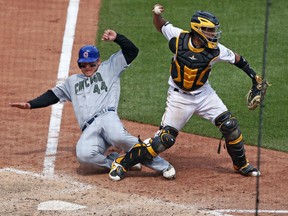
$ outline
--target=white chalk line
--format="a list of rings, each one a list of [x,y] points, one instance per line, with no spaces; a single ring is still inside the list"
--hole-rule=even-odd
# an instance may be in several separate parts
[[[62,48],[58,70],[57,79],[57,84],[61,83],[68,77],[70,65],[75,32],[79,7],[80,0],[70,0],[68,5],[66,21],[65,30],[63,38]],[[63,109],[64,103],[57,103],[52,106],[52,108],[49,127],[47,144],[45,157],[44,162],[43,175],[50,177],[54,177],[55,164],[59,135]]]
[[[43,174],[36,173],[22,170],[20,170],[12,168],[2,168],[1,170],[0,168],[0,172],[8,172],[17,173],[15,174],[30,176],[42,179],[53,180],[60,182],[67,183],[78,188],[77,189],[75,192],[83,190],[89,189],[96,186],[94,186],[77,181],[71,179],[71,177],[65,176],[64,178],[61,174],[61,177],[56,175],[54,175],[52,179],[50,176],[46,176]]]
[[[209,212],[212,213],[217,213],[215,214],[220,213],[248,213],[246,214],[256,213],[256,210],[249,210],[233,209],[218,209],[220,210],[214,210]],[[288,210],[258,210],[258,213],[262,213],[275,214],[288,214]]]

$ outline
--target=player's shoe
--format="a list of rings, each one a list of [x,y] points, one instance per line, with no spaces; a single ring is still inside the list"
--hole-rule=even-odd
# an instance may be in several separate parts
[[[176,171],[174,167],[170,164],[169,165],[167,169],[163,171],[163,176],[164,178],[169,180],[177,178],[176,177]]]
[[[240,168],[239,167],[235,165],[233,166],[235,170],[241,174],[241,175],[246,176],[260,176],[260,171],[256,168],[251,165],[252,164],[247,163],[246,165]]]
[[[113,161],[109,174],[110,179],[114,181],[119,181],[124,178],[125,174],[128,171],[124,169],[124,167],[115,161]]]

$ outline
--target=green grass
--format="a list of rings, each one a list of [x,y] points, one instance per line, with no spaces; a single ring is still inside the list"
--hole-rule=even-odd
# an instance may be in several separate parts
[[[101,52],[102,59],[106,59],[110,54],[118,49],[117,45],[112,43],[108,44],[100,41],[103,30],[107,28],[111,28],[131,39],[139,47],[140,52],[137,58],[122,76],[121,95],[119,113],[121,118],[154,125],[159,125],[166,105],[167,83],[169,75],[170,60],[172,56],[165,38],[153,27],[151,10],[156,1],[149,0],[145,1],[137,0],[106,0],[102,2],[99,25],[96,41],[97,45]],[[188,0],[176,1],[162,0],[161,2],[165,7],[164,17],[176,26],[189,30],[189,24],[191,17],[196,10],[207,10],[217,15],[220,21],[222,33],[221,41],[225,46],[242,55],[247,59],[258,74],[262,74],[264,32],[266,1],[262,0],[242,0],[234,1],[228,0],[214,1],[210,0],[202,1],[194,1]],[[268,41],[266,73],[266,77],[272,85],[269,89],[265,99],[263,116],[262,147],[288,152],[288,137],[287,133],[288,123],[288,99],[287,94],[288,90],[286,68],[288,46],[286,44],[288,36],[287,24],[288,16],[288,1],[284,0],[271,1]],[[228,108],[238,119],[246,144],[257,145],[258,141],[259,109],[252,111],[247,109],[245,96],[251,86],[251,82],[247,75],[236,67],[226,63],[220,63],[214,67],[210,77],[210,82]],[[208,122],[194,115],[182,131],[212,137],[220,137],[218,130]]]

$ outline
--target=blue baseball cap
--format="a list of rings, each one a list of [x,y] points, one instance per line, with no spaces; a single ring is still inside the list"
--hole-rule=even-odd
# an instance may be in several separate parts
[[[82,47],[81,47],[80,51],[79,49],[78,63],[84,63],[95,62],[99,59],[100,55],[99,51],[95,46],[91,45],[86,45]]]

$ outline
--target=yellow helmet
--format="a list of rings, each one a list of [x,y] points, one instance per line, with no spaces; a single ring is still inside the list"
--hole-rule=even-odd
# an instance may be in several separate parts
[[[208,12],[202,11],[198,11],[192,16],[191,21],[191,31],[203,42],[206,47],[213,49],[217,48],[219,39],[221,34],[221,32],[219,29],[220,25],[218,19],[212,14]]]

